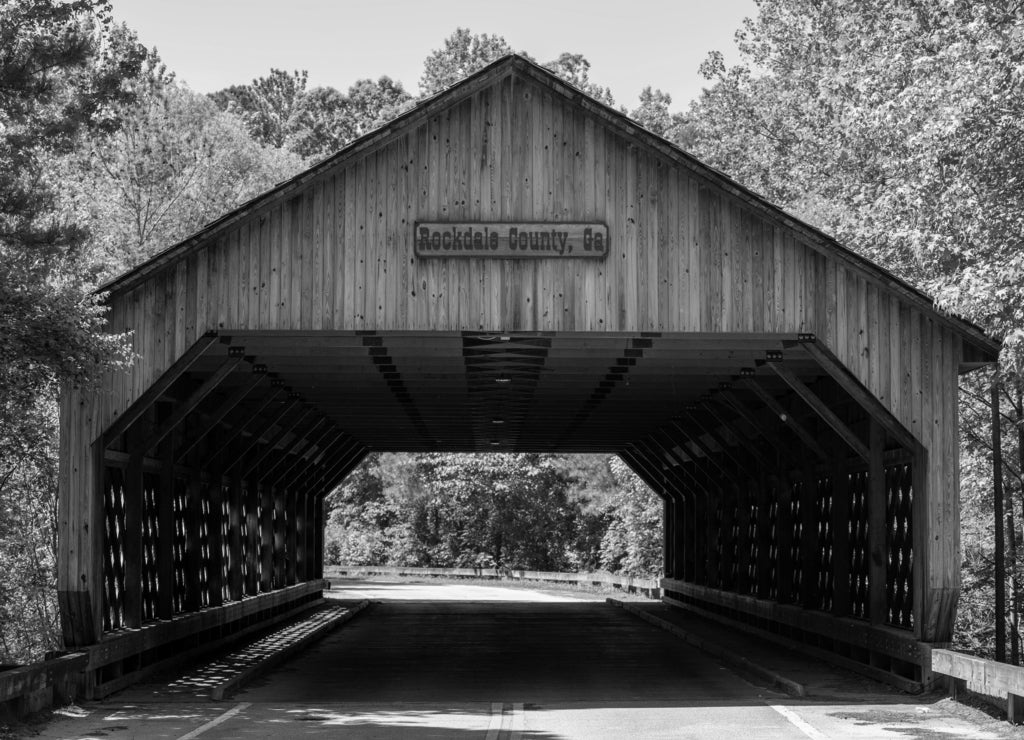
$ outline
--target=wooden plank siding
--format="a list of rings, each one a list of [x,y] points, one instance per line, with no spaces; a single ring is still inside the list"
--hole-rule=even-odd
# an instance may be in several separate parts
[[[110,375],[97,393],[65,388],[61,403],[60,591],[69,645],[100,629],[100,512],[94,444],[108,426],[206,331],[442,331],[735,333],[815,334],[929,452],[919,545],[924,636],[945,634],[959,588],[957,385],[964,335],[955,325],[851,258],[825,250],[802,230],[675,157],[644,142],[571,94],[511,66],[426,107],[376,138],[372,146],[358,147],[274,197],[265,198],[179,254],[146,270],[141,282],[118,285],[108,298],[110,331],[131,332],[136,361],[127,373]],[[606,260],[417,259],[412,253],[412,224],[416,221],[598,221],[607,224],[612,246]]]

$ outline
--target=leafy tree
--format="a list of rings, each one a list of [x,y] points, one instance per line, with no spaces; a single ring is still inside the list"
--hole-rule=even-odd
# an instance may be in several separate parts
[[[564,52],[557,59],[547,63],[543,66],[588,95],[610,106],[614,106],[614,98],[610,89],[592,83],[589,77],[590,63],[583,55]]]
[[[97,274],[104,277],[120,273],[202,227],[206,223],[302,169],[302,159],[287,152],[258,144],[248,135],[241,120],[232,114],[219,111],[210,100],[178,84],[166,71],[154,51],[141,75],[129,82],[136,93],[133,100],[112,108],[121,124],[116,132],[94,135],[86,148],[56,165],[67,183],[66,206],[91,227],[93,260]]]
[[[445,566],[554,570],[595,570],[602,567],[650,576],[660,570],[660,502],[621,462],[600,456],[481,454],[413,454],[370,456],[327,501],[331,511],[326,540],[329,563]]]
[[[428,97],[441,91],[503,56],[513,53],[513,49],[500,35],[474,34],[467,28],[458,27],[445,41],[443,48],[432,51],[425,61],[423,74],[420,80],[420,89],[423,97]]]
[[[305,158],[320,159],[343,147],[346,143],[354,138],[354,127],[347,115],[348,102],[345,96],[332,87],[317,87],[306,92],[298,101],[293,118],[289,123],[286,145],[290,150]]]
[[[81,269],[86,230],[61,216],[48,162],[74,149],[88,132],[115,130],[117,122],[108,109],[131,96],[120,82],[137,71],[146,53],[140,47],[117,44],[106,32],[110,25],[109,5],[89,0],[61,3],[49,0],[10,0],[0,5],[0,556],[6,567],[0,577],[0,662],[32,659],[58,643],[54,631],[55,563],[54,559],[56,480],[55,460],[56,420],[54,405],[58,384],[84,385],[94,381],[103,370],[127,359],[121,338],[102,333],[102,312]]]
[[[662,566],[662,528],[663,508],[660,499],[617,457],[610,462],[610,468],[617,486],[617,495],[609,507],[609,524],[601,541],[601,565],[606,570],[634,576],[648,576],[658,573]]]
[[[290,122],[286,144],[287,148],[303,157],[322,158],[339,150],[347,143],[379,127],[405,110],[413,99],[400,84],[385,75],[375,81],[366,78],[353,84],[345,96],[332,87],[315,88],[305,93],[298,101],[294,115]]]
[[[306,70],[289,72],[280,69],[272,68],[268,76],[256,78],[250,84],[233,86],[211,94],[211,98],[221,110],[234,113],[242,119],[253,139],[262,144],[277,148],[283,147],[289,132],[294,124],[293,120],[308,83],[308,74]]]

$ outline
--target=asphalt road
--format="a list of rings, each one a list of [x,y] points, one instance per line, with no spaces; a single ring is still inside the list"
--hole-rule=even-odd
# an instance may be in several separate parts
[[[886,691],[842,704],[794,699],[755,685],[668,634],[600,601],[501,587],[360,582],[333,596],[382,600],[297,657],[222,704],[134,699],[131,693],[80,708],[50,723],[38,738],[266,738],[327,737],[420,740],[429,738],[498,740],[564,738],[720,738],[724,740],[792,738],[998,738],[1019,736],[1008,725],[929,699],[926,703]]]

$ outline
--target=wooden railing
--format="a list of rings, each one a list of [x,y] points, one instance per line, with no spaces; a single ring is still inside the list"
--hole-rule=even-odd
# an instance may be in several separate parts
[[[1014,724],[1024,724],[1024,667],[1010,665],[944,649],[936,649],[931,652],[932,671],[951,678],[951,692],[955,699],[965,690],[980,696],[990,703],[1005,710],[1008,721]]]
[[[329,586],[325,580],[316,579],[227,604],[148,623],[138,628],[117,630],[105,634],[100,642],[56,659],[0,671],[0,709],[6,709],[16,717],[44,709],[56,703],[72,701],[77,697],[98,699],[127,687],[158,670],[170,668],[236,642],[270,626],[297,616],[323,602],[322,591]]]
[[[602,572],[573,573],[487,568],[447,568],[380,566],[324,566],[324,578],[329,579],[350,576],[404,576],[493,579],[521,580],[610,587],[633,593],[640,593],[654,599],[661,598],[661,587],[658,579],[633,577]]]
[[[71,702],[75,698],[81,672],[86,668],[87,656],[81,653],[73,653],[28,665],[15,667],[0,671],[0,708],[18,717],[47,708],[57,703]]]

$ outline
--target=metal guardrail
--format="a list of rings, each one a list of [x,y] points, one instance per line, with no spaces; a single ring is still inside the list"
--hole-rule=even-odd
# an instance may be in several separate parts
[[[632,593],[640,593],[655,599],[661,599],[661,587],[659,578],[641,578],[601,572],[571,573],[489,568],[445,568],[378,566],[324,566],[324,578],[351,576],[371,576],[376,575],[463,578],[475,578],[493,580],[517,580],[606,586]]]
[[[944,649],[933,649],[931,653],[932,672],[951,678],[951,692],[955,699],[957,694],[965,690],[981,696],[1002,708],[1004,700],[1008,721],[1013,724],[1024,724],[1024,667],[1006,664]]]

